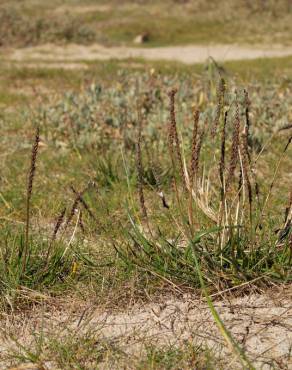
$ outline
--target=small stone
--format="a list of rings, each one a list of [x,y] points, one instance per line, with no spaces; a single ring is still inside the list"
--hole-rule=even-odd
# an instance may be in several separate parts
[[[141,44],[149,41],[149,33],[145,32],[145,33],[138,35],[137,35],[133,41],[136,44]]]

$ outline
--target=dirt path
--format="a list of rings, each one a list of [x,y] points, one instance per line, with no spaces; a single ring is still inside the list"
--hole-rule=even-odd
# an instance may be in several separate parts
[[[10,333],[16,335],[19,342],[30,349],[33,349],[33,338],[42,331],[46,337],[50,335],[59,338],[95,332],[97,342],[105,341],[112,344],[127,356],[125,370],[134,368],[128,360],[142,355],[146,344],[150,343],[158,347],[171,344],[179,346],[187,342],[199,345],[207,346],[214,351],[225,368],[234,370],[242,368],[227,347],[214,322],[206,303],[193,296],[186,296],[180,299],[170,298],[140,306],[134,306],[123,312],[113,312],[93,304],[65,303],[63,305],[38,307],[26,314],[3,317],[1,321],[0,340],[0,368],[3,369],[3,360],[9,348],[15,347],[10,338]],[[291,351],[292,347],[292,286],[284,288],[272,290],[260,295],[254,294],[245,297],[221,300],[215,304],[217,309],[227,328],[242,347],[257,369],[291,369],[292,365]],[[46,366],[51,369],[58,369],[52,361]],[[108,364],[103,363],[100,368],[108,369]]]
[[[222,61],[254,59],[266,57],[282,57],[292,55],[292,46],[288,47],[274,45],[273,47],[239,46],[235,45],[193,46],[184,46],[166,47],[148,48],[112,47],[108,48],[97,44],[89,46],[85,46],[72,44],[64,46],[48,45],[18,49],[7,52],[2,56],[11,61],[22,62],[29,62],[40,61],[49,63],[64,62],[70,62],[71,64],[75,62],[117,59],[140,58],[148,60],[155,60],[176,61],[188,64],[201,63],[205,62],[207,58],[212,57],[218,61]]]

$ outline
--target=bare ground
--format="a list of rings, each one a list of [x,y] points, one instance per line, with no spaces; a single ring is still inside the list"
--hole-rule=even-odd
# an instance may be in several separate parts
[[[73,336],[94,330],[97,338],[119,346],[119,349],[129,356],[124,369],[134,369],[130,359],[142,356],[145,349],[145,344],[154,344],[157,348],[164,345],[175,345],[179,346],[187,342],[207,346],[213,351],[226,369],[243,369],[227,346],[215,325],[209,310],[205,302],[197,297],[190,295],[186,295],[179,299],[172,297],[166,298],[143,305],[134,305],[123,312],[105,309],[92,303],[68,302],[61,304],[45,304],[41,307],[36,305],[30,312],[10,315],[2,315],[0,338],[0,366],[3,370],[7,364],[7,353],[16,346],[11,338],[16,335],[18,342],[30,348],[34,334],[42,332],[46,335],[54,335],[60,337],[69,334]],[[238,298],[230,298],[226,297],[217,301],[215,305],[226,326],[244,350],[257,369],[292,369],[292,285],[284,287],[271,289],[263,294],[254,294]],[[57,369],[53,360],[46,366],[51,369]],[[105,362],[99,367],[104,369],[113,368]]]
[[[48,66],[53,66],[54,63],[62,63],[65,69],[68,62],[71,69],[74,63],[79,62],[76,66],[80,68],[80,62],[101,60],[140,58],[153,61],[157,60],[174,61],[181,62],[187,64],[204,63],[210,56],[218,61],[242,60],[262,58],[279,57],[283,57],[292,55],[292,46],[286,47],[280,45],[264,46],[215,45],[205,46],[196,45],[190,46],[159,47],[155,48],[138,47],[136,48],[126,47],[105,47],[98,44],[87,46],[72,44],[61,46],[48,44],[39,46],[23,48],[12,50],[7,50],[2,52],[2,59],[15,62],[29,63],[39,61],[43,63],[48,63]]]
[[[108,4],[90,5],[80,5],[82,6],[74,5],[73,7],[71,3],[70,5],[66,5],[58,6],[55,10],[56,13],[60,13],[64,14],[69,13],[80,14],[94,12],[104,12],[112,10],[112,6]]]

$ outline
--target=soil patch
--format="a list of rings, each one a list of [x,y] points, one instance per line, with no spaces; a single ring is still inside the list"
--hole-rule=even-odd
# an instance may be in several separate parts
[[[207,59],[211,57],[218,61],[230,61],[262,58],[283,57],[292,55],[292,46],[286,47],[275,45],[272,47],[258,47],[231,45],[221,45],[199,46],[201,45],[148,48],[114,47],[106,47],[96,44],[85,46],[75,44],[71,44],[63,46],[58,46],[50,44],[46,45],[16,49],[6,54],[10,60],[23,62],[34,61],[69,61],[72,63],[79,61],[91,61],[98,60],[123,59],[140,58],[148,60],[161,60],[181,62],[187,64],[204,63]]]
[[[146,344],[150,343],[157,347],[167,345],[179,346],[187,341],[210,348],[227,369],[233,370],[242,368],[226,345],[216,326],[208,308],[204,301],[195,296],[187,295],[179,299],[171,298],[149,303],[141,306],[134,305],[125,312],[119,312],[109,311],[92,303],[84,304],[68,302],[54,307],[47,303],[41,310],[39,306],[27,313],[3,316],[1,322],[2,330],[0,336],[0,361],[5,358],[7,351],[15,345],[11,339],[10,334],[17,333],[18,342],[27,346],[37,332],[52,333],[62,336],[66,331],[80,333],[95,330],[99,340],[105,340],[110,343],[118,344],[120,349],[130,356],[142,356]],[[226,298],[216,302],[215,306],[227,328],[245,351],[247,355],[257,369],[289,369],[292,364],[291,352],[292,344],[292,286],[281,288],[273,289],[262,294],[254,294],[238,298]],[[50,369],[55,367],[50,363]],[[106,368],[105,364],[100,368]]]

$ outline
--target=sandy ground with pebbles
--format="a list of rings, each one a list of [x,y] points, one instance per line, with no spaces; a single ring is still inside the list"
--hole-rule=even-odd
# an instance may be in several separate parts
[[[189,295],[178,298],[170,298],[152,302],[142,305],[134,305],[125,311],[107,310],[91,303],[69,302],[63,304],[38,306],[26,314],[3,315],[1,320],[0,349],[0,368],[4,369],[4,360],[8,350],[16,346],[11,339],[10,334],[17,333],[17,337],[20,343],[30,346],[33,338],[32,333],[37,333],[42,330],[46,335],[51,333],[60,337],[66,333],[72,335],[95,331],[97,338],[116,345],[129,356],[141,356],[147,343],[153,344],[157,347],[170,344],[179,346],[188,341],[197,345],[201,344],[213,350],[226,369],[239,369],[243,368],[225,343],[217,328],[205,302],[197,297]],[[238,298],[225,298],[215,302],[215,306],[226,326],[245,352],[257,369],[292,369],[292,286],[272,289],[262,294],[253,294]],[[57,369],[52,361],[46,368]],[[110,369],[105,362],[100,368]],[[130,360],[127,369],[132,369]]]

